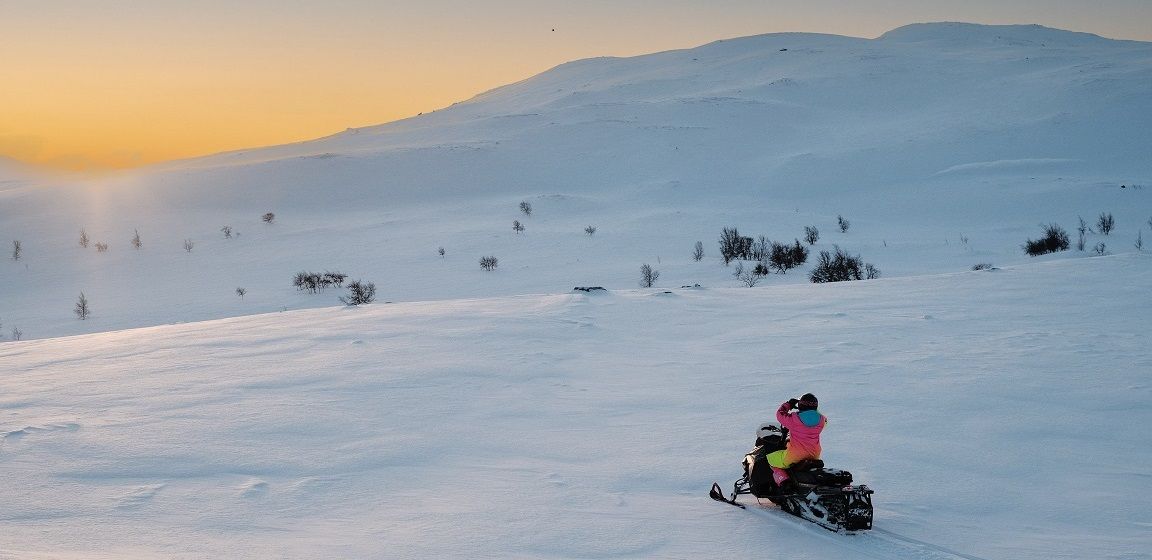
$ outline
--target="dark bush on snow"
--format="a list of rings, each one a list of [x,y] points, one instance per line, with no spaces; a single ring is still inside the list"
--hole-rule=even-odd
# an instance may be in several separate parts
[[[305,271],[300,271],[294,277],[293,284],[299,291],[307,291],[310,293],[318,293],[329,287],[343,287],[343,283],[348,275],[337,272],[330,272],[320,273]]]
[[[809,274],[810,280],[814,283],[836,282],[878,278],[881,272],[869,263],[864,263],[859,256],[850,255],[838,247],[835,247],[835,252],[821,251],[816,267]]]
[[[726,265],[733,260],[740,259],[747,260],[751,259],[754,241],[753,238],[741,236],[736,228],[723,228],[719,242],[721,255]]]
[[[808,257],[809,250],[801,244],[799,240],[795,240],[794,245],[788,245],[776,242],[772,242],[769,258],[769,264],[779,273],[784,273],[788,270],[799,266],[805,263]]]
[[[1044,236],[1037,240],[1028,239],[1023,246],[1026,253],[1031,256],[1037,256],[1050,253],[1068,250],[1070,242],[1067,232],[1060,226],[1056,224],[1050,224],[1044,227]]]
[[[363,282],[356,280],[348,285],[349,292],[347,296],[343,296],[339,298],[341,302],[349,306],[354,306],[364,304],[368,304],[374,301],[375,293],[376,289],[374,284],[370,282]]]

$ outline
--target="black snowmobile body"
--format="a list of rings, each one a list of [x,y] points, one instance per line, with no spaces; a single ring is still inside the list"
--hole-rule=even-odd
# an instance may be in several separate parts
[[[743,458],[744,476],[735,482],[731,498],[725,498],[718,484],[714,483],[709,495],[714,499],[744,508],[736,499],[739,495],[750,494],[759,499],[767,499],[789,513],[813,522],[833,531],[857,531],[872,529],[873,509],[871,499],[872,490],[865,485],[853,485],[852,475],[847,471],[825,467],[821,460],[807,460],[799,462],[788,469],[790,477],[783,489],[776,485],[766,457],[771,452],[785,448],[787,440],[787,429],[767,424],[760,430],[755,447]]]

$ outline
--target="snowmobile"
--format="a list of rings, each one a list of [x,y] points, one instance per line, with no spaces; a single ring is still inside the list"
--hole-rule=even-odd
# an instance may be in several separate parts
[[[873,517],[872,491],[867,485],[852,485],[852,475],[847,471],[825,467],[820,459],[800,461],[787,469],[790,477],[782,488],[776,484],[766,457],[769,453],[786,448],[789,431],[774,422],[766,422],[759,428],[754,448],[743,458],[744,475],[736,481],[730,498],[725,498],[719,485],[714,483],[709,494],[713,499],[743,508],[746,506],[736,501],[737,496],[750,493],[759,500],[766,499],[779,506],[783,511],[815,523],[829,530],[851,532],[871,529]]]

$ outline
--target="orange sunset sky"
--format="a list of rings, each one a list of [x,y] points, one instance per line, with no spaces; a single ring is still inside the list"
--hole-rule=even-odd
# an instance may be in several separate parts
[[[0,1],[0,155],[61,170],[97,170],[134,167],[160,161],[315,138],[351,127],[374,125],[440,108],[488,89],[526,78],[565,61],[594,56],[625,56],[693,46],[724,38],[782,31],[808,31],[872,38],[902,24],[926,21],[965,21],[979,23],[1034,23],[1124,39],[1152,41],[1152,2],[1145,0],[1064,1],[1016,0],[947,2],[927,0],[771,2],[767,1],[588,0],[581,2],[542,0],[311,1],[295,0],[174,1],[80,0]]]

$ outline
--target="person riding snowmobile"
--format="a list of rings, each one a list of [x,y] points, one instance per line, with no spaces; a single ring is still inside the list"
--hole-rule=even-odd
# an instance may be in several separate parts
[[[775,451],[767,455],[768,464],[772,467],[773,479],[778,487],[783,488],[789,477],[786,468],[804,459],[819,459],[821,454],[820,435],[828,419],[817,410],[818,400],[812,393],[806,393],[799,399],[792,398],[781,404],[776,413],[777,419],[781,425],[789,430],[789,439],[786,449]]]

